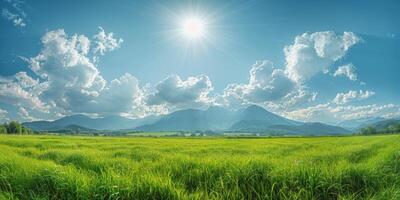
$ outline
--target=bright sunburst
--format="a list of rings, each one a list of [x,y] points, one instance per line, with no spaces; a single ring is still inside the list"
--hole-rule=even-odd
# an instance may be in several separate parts
[[[186,19],[182,20],[181,28],[181,32],[184,37],[190,40],[198,40],[205,37],[206,33],[206,24],[205,20],[200,18],[201,17],[191,16],[193,17],[184,18]]]

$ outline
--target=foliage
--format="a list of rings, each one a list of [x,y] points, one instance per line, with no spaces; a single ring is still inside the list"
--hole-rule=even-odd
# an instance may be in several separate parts
[[[0,133],[8,134],[7,133],[7,129],[6,125],[0,125]]]
[[[5,123],[5,124],[0,126],[0,133],[13,134],[29,134],[33,133],[31,129],[27,128],[21,124],[16,121],[11,121],[9,124]]]
[[[136,138],[57,136],[22,136],[0,135],[0,198],[9,199],[400,199],[400,135],[371,136],[300,138],[267,138],[249,139],[227,138]]]
[[[371,127],[373,126],[369,126],[361,129],[361,134],[364,135],[373,135],[378,133],[376,129],[377,128]]]
[[[372,126],[365,127],[360,130],[360,134],[363,135],[371,135],[382,134],[386,134],[391,133],[389,134],[396,133],[400,133],[400,123],[396,123],[386,127],[387,128],[382,128],[378,130],[378,129]]]

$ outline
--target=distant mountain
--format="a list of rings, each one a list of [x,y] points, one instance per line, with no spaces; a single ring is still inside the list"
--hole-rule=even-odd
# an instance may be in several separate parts
[[[61,128],[63,127],[56,127],[56,126],[51,123],[53,122],[47,121],[35,121],[33,122],[28,122],[22,123],[24,126],[36,131],[46,130],[50,130],[51,129],[53,130]]]
[[[304,123],[288,119],[272,113],[259,106],[252,105],[243,110],[235,111],[230,111],[220,107],[212,107],[207,110],[202,110],[190,109],[177,111],[162,117],[157,121],[153,123],[137,127],[136,130],[143,131],[223,131],[246,132],[258,132],[284,134],[295,134],[324,135],[345,134],[351,132],[341,127],[318,123]]]
[[[251,132],[266,131],[270,129],[269,127],[275,125],[285,125],[290,126],[297,125],[301,125],[302,123],[282,117],[278,115],[272,113],[259,106],[251,105],[241,112],[239,113],[235,123],[228,130],[235,131],[244,131]]]
[[[377,122],[385,120],[385,118],[379,117],[368,117],[366,118],[356,119],[341,121],[343,122],[338,123],[339,126],[352,130],[356,130],[360,128]]]
[[[159,118],[152,116],[141,119],[131,119],[119,116],[109,116],[101,118],[91,118],[85,115],[78,114],[76,115],[68,116],[52,121],[43,121],[27,122],[22,124],[36,131],[53,130],[59,130],[64,128],[70,125],[75,125],[88,128],[88,129],[99,130],[114,130],[129,129],[133,129],[134,127],[153,122]]]
[[[341,127],[326,124],[317,122],[313,122],[311,123],[306,123],[299,125],[273,125],[269,127],[268,126],[267,132],[274,132],[279,134],[302,135],[335,135],[348,134],[352,132],[348,130]]]
[[[81,126],[75,125],[69,125],[67,126],[66,126],[61,129],[53,130],[55,132],[60,133],[77,134],[92,133],[96,132],[96,130],[87,128]]]
[[[176,111],[162,117],[154,123],[141,126],[137,127],[136,130],[145,131],[195,131],[218,130],[224,130],[232,124],[231,120],[232,121],[235,117],[235,113],[220,107],[211,107],[206,110],[189,109]]]
[[[253,105],[251,105],[244,110],[239,113],[239,117],[236,121],[248,121],[246,122],[252,121],[257,123],[261,122],[272,125],[298,125],[302,123],[282,117],[278,115],[272,113],[259,106]]]

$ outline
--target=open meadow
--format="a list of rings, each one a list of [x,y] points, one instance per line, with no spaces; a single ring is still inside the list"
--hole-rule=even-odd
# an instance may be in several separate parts
[[[400,135],[335,137],[281,138],[172,138],[108,137],[52,136],[23,136],[0,135],[0,199],[400,199]]]

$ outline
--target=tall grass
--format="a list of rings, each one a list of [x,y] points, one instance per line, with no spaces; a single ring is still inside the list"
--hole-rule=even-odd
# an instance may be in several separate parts
[[[0,135],[0,199],[400,199],[400,136],[396,135],[362,137],[280,138],[248,139],[208,138],[201,139],[177,138],[120,138],[86,137],[36,136],[16,136]]]

